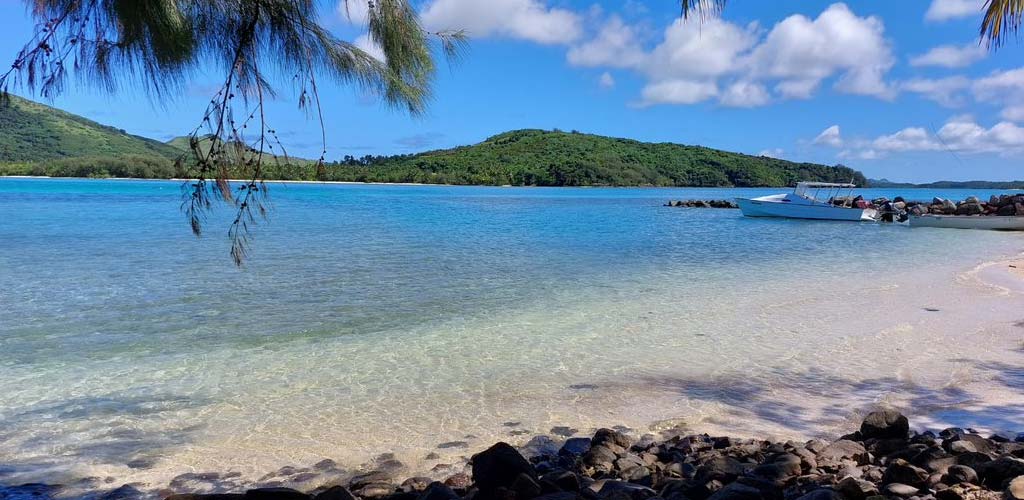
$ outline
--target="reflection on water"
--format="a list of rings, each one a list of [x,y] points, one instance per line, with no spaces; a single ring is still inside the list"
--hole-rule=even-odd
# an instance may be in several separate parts
[[[449,463],[497,438],[524,441],[536,433],[566,434],[619,423],[643,430],[652,422],[668,420],[713,429],[801,436],[842,430],[858,407],[887,402],[943,410],[1019,391],[1019,376],[992,367],[1011,365],[1021,353],[1005,349],[1021,337],[1012,306],[1020,294],[1001,295],[959,275],[979,262],[1021,251],[1020,235],[903,228],[886,225],[745,219],[736,211],[665,208],[668,199],[769,195],[774,190],[564,189],[275,185],[273,221],[259,229],[246,270],[231,268],[221,220],[210,220],[205,238],[192,239],[178,211],[178,184],[150,182],[0,179],[0,303],[0,457],[0,479],[36,480],[49,474],[112,476],[158,484],[186,471],[235,471],[251,482],[285,465],[306,465],[333,458],[345,471],[371,465],[382,452],[391,452],[411,470],[427,471],[439,462]],[[986,196],[986,192],[933,193],[910,193],[911,198]]]

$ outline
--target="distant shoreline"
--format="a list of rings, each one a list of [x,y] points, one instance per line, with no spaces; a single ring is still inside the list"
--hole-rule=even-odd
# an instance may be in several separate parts
[[[665,189],[789,189],[793,186],[750,186],[746,187],[664,186],[638,185],[633,186],[617,185],[554,186],[520,185],[464,184],[415,183],[407,182],[400,182],[396,183],[382,182],[334,181],[290,180],[275,180],[262,181],[271,184],[311,184],[336,185],[370,185],[403,186],[471,187],[518,188],[638,188]],[[119,181],[168,181],[183,182],[196,179],[174,178],[101,177],[73,177],[14,175],[0,175],[0,179],[20,179],[91,180],[102,181],[106,180]],[[897,186],[861,186],[856,189],[881,189],[968,190],[972,189],[1006,191],[1022,191],[1024,188],[972,187],[934,187],[927,184],[909,184]],[[250,181],[247,179],[228,179],[228,181],[241,183]]]

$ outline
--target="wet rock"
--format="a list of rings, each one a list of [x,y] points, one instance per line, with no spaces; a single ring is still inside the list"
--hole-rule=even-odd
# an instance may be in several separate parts
[[[888,465],[882,479],[883,484],[896,483],[900,483],[916,487],[920,487],[924,485],[929,476],[928,472],[921,468],[915,466],[902,459],[898,459]]]
[[[631,439],[623,433],[611,429],[603,428],[596,431],[591,441],[591,447],[605,446],[617,454],[622,453],[632,445]]]
[[[840,497],[840,496],[836,491],[825,488],[818,488],[802,495],[796,500],[847,500]]]
[[[600,480],[589,487],[592,491],[596,491],[599,498],[604,499],[629,500],[644,500],[656,496],[656,492],[650,488],[621,481],[613,480]]]
[[[395,486],[389,483],[377,482],[373,482],[364,485],[354,491],[356,495],[364,499],[376,499],[385,497],[395,492]]]
[[[353,491],[359,489],[364,486],[373,483],[392,483],[393,477],[390,473],[383,471],[372,471],[370,472],[354,476],[349,482],[349,486]]]
[[[337,464],[334,460],[329,459],[325,459],[313,465],[313,469],[323,471],[338,469]]]
[[[976,484],[980,480],[975,470],[970,467],[961,465],[951,465],[943,477],[942,482],[946,484],[971,483]]]
[[[550,433],[557,436],[570,437],[580,431],[577,429],[566,426],[556,426],[551,429]]]
[[[531,475],[525,474],[519,474],[509,488],[515,495],[515,499],[531,499],[541,494],[542,490],[539,484]]]
[[[465,441],[449,441],[451,442],[446,442],[438,444],[437,447],[439,449],[467,448],[468,448],[468,443]]]
[[[581,438],[568,438],[558,452],[558,456],[569,457],[576,457],[584,454],[591,449],[591,439],[579,437]]]
[[[603,445],[590,446],[592,447],[582,456],[582,462],[586,465],[601,471],[607,472],[613,469],[614,461],[618,459],[615,452],[607,446]]]
[[[832,468],[834,469],[842,466],[844,461],[851,461],[859,465],[864,465],[868,463],[868,453],[862,444],[850,440],[844,439],[835,442],[824,448],[817,456],[817,460],[819,467]]]
[[[541,476],[541,481],[549,483],[556,486],[560,491],[579,491],[581,485],[578,477],[570,471],[562,470],[553,471]]]
[[[718,480],[724,483],[732,482],[738,477],[747,472],[747,466],[730,457],[717,457],[707,461],[697,468],[695,479],[700,482],[706,482],[712,480]]]
[[[860,428],[860,432],[864,439],[886,439],[893,438],[906,439],[909,432],[909,423],[907,418],[899,412],[890,409],[871,412],[865,417]]]
[[[864,500],[868,497],[879,494],[877,487],[873,483],[852,477],[848,476],[839,482],[836,489],[841,493],[846,500]]]
[[[449,487],[456,489],[460,489],[464,490],[470,488],[472,485],[472,480],[470,476],[464,473],[457,473],[445,479],[444,484]]]
[[[320,493],[315,496],[313,500],[356,500],[355,496],[346,488],[339,485],[335,485]]]
[[[247,500],[310,500],[311,496],[307,494],[290,488],[275,487],[273,488],[259,488],[246,491],[244,498]]]
[[[736,482],[734,482],[722,488],[709,497],[709,500],[763,500],[764,498],[760,490],[757,488]]]
[[[399,489],[404,492],[421,492],[434,481],[430,478],[426,477],[413,477],[404,481],[400,484]]]
[[[511,486],[520,473],[535,477],[536,475],[534,468],[517,450],[507,443],[499,442],[486,450],[472,457],[472,474],[477,487],[483,492],[493,492],[496,488]]]
[[[1000,458],[974,467],[982,483],[992,489],[997,490],[1002,488],[1004,482],[1018,476],[1024,475],[1024,460],[1008,457],[1002,457]]]
[[[461,498],[448,486],[438,482],[433,482],[424,489],[419,496],[417,500],[458,500]]]
[[[886,485],[884,489],[886,493],[904,498],[917,495],[920,490],[916,487],[899,483],[891,483]]]

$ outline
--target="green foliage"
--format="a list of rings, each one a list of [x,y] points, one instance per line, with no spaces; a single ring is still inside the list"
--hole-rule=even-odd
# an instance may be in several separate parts
[[[349,157],[318,167],[317,162],[303,159],[269,157],[263,167],[264,178],[271,180],[321,180],[332,181],[474,185],[575,186],[695,186],[708,187],[789,186],[799,181],[854,182],[863,186],[867,182],[861,173],[846,167],[793,162],[765,157],[757,157],[707,148],[666,143],[652,143],[573,132],[533,130],[519,130],[496,135],[479,144],[412,155]],[[0,167],[0,174],[90,177],[132,177],[155,178],[187,177],[189,172],[177,170],[167,156],[122,151],[113,156],[87,155],[55,161],[40,161],[48,158],[41,151],[35,156],[22,152],[3,159],[23,162]],[[247,171],[228,171],[228,178],[245,178]],[[172,154],[180,154],[182,149],[173,147]],[[183,142],[175,138],[171,144]]]
[[[534,130],[519,130],[496,135],[476,145],[412,155],[389,157],[370,157],[327,165],[325,180],[373,182],[408,182],[454,184],[563,186],[788,186],[800,181],[853,182],[863,185],[867,181],[861,173],[846,167],[792,162],[772,158],[750,156],[702,147],[663,143],[651,143],[572,132]]]
[[[8,105],[0,105],[0,162],[36,162],[66,158],[101,157],[114,157],[134,155],[171,160],[182,154],[180,150],[155,140],[127,134],[122,130],[97,123],[82,117],[11,95]]]

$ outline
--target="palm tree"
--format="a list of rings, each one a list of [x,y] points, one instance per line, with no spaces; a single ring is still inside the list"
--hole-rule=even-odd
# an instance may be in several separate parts
[[[991,48],[997,48],[1002,45],[1011,34],[1015,35],[1021,24],[1024,13],[1024,0],[987,0],[985,6],[985,13],[980,30],[981,37]]]
[[[182,90],[196,72],[214,70],[223,77],[199,125],[191,132],[190,151],[178,161],[196,179],[185,185],[182,207],[197,237],[215,198],[232,203],[238,211],[229,231],[232,259],[239,265],[245,257],[249,226],[266,211],[266,187],[262,182],[263,163],[287,157],[264,113],[264,101],[275,94],[279,83],[295,85],[299,106],[314,112],[324,130],[318,88],[322,79],[354,84],[380,96],[386,103],[414,114],[422,112],[429,97],[435,66],[430,40],[438,40],[446,54],[453,57],[466,38],[459,32],[427,32],[420,24],[418,16],[407,0],[344,0],[368,2],[368,37],[382,49],[384,60],[378,60],[354,44],[334,37],[320,22],[320,10],[330,2],[310,0],[25,0],[38,26],[35,34],[19,53],[8,72],[0,74],[0,89],[5,97],[13,85],[50,98],[62,92],[71,72],[85,82],[111,92],[123,87],[141,87],[158,99]],[[232,177],[248,180],[232,187],[227,180]]]

